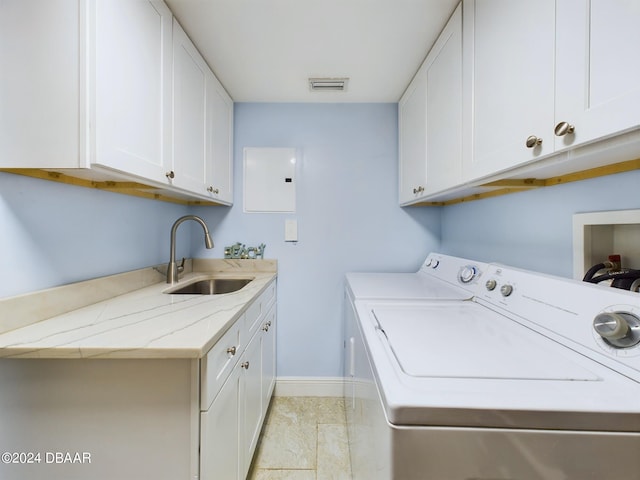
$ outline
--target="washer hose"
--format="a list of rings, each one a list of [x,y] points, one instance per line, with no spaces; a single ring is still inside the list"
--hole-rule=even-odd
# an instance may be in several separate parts
[[[629,270],[621,272],[612,272],[594,277],[586,282],[597,283],[607,280],[614,280],[610,286],[626,290],[630,290],[631,285],[640,278],[640,270]]]
[[[595,274],[600,270],[606,268],[606,267],[605,263],[600,263],[591,267],[585,274],[582,281],[586,281],[590,282]]]

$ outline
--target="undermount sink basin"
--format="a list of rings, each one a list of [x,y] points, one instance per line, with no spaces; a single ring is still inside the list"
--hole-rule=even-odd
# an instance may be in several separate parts
[[[252,278],[214,278],[210,279],[207,279],[195,281],[174,290],[169,290],[164,293],[171,294],[211,295],[231,293],[239,290],[252,281]]]

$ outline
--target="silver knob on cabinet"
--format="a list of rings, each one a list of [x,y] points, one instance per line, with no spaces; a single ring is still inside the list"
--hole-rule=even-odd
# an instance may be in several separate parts
[[[249,361],[244,361],[246,362],[243,362],[240,366],[245,369],[248,370],[250,365]]]
[[[496,280],[494,279],[490,279],[486,281],[485,286],[488,291],[492,291],[496,288],[497,284]]]
[[[236,347],[234,346],[227,348],[227,353],[233,356],[236,354]]]
[[[165,174],[168,179],[172,179],[176,176],[175,175],[174,171],[170,171]]]
[[[500,288],[500,292],[503,297],[507,297],[511,295],[513,291],[513,286],[509,284],[505,284]]]
[[[556,136],[565,136],[565,135],[574,133],[575,127],[567,122],[562,121],[558,123],[555,127],[554,132]]]
[[[219,189],[212,187],[214,186],[209,186],[207,189],[208,192],[216,194],[219,194]]]
[[[526,147],[529,148],[533,148],[539,145],[541,145],[542,141],[542,138],[540,138],[534,135],[530,135],[526,140]]]
[[[420,193],[424,191],[424,187],[422,186],[418,186],[418,187],[413,189],[413,193],[416,194]]]
[[[609,344],[617,348],[626,348],[640,343],[640,320],[636,315],[626,312],[604,312],[597,315],[593,321],[593,326],[596,332]]]

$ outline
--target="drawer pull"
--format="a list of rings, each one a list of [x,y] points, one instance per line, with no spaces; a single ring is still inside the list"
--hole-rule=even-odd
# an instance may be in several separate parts
[[[268,332],[269,328],[270,328],[272,323],[270,322],[272,321],[268,321],[263,327],[262,330],[266,332]]]
[[[241,368],[243,368],[247,370],[248,370],[250,365],[249,361],[246,361],[241,364]]]
[[[232,346],[227,349],[227,353],[233,356],[236,354],[236,346]]]

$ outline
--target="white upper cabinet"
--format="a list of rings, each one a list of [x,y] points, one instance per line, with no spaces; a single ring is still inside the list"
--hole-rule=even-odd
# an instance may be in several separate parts
[[[220,203],[232,204],[232,148],[233,102],[177,21],[174,18],[173,41],[173,144],[172,184],[179,187],[202,194]]]
[[[455,185],[462,180],[462,133],[463,129],[462,118],[462,8],[458,6],[427,58],[429,64],[427,78],[427,177],[426,194],[434,193]]]
[[[637,49],[640,44],[640,2],[636,0],[557,0],[557,58],[556,123],[565,122],[574,127],[573,133],[556,137],[556,149],[587,142],[640,126],[640,56]]]
[[[94,53],[88,48],[89,77],[90,87],[89,98],[93,100],[93,121],[90,125],[91,141],[95,142],[91,163],[111,168],[148,179],[165,182],[165,175],[170,169],[171,94],[172,50],[171,42],[172,14],[162,1],[97,0],[87,4],[90,9],[95,7],[95,12],[89,12],[89,45],[94,42]]]
[[[213,74],[207,76],[206,125],[206,133],[207,137],[206,146],[208,159],[206,177],[207,194],[213,199],[221,203],[231,204],[233,200],[233,101],[224,88]]]
[[[149,195],[196,201],[206,200],[226,204],[232,204],[232,131],[233,103],[162,0],[42,0],[36,1],[6,0],[0,3],[0,52],[4,69],[12,74],[0,76],[0,168],[58,170],[68,176],[97,181],[125,181]]]
[[[422,197],[454,185],[461,180],[462,156],[462,16],[460,5],[454,13],[403,96],[399,103],[399,199],[401,204],[413,203]]]
[[[640,41],[640,4],[635,0],[552,0],[523,1],[495,0],[464,0],[464,51],[465,133],[463,142],[464,180],[470,182],[489,177],[541,159],[566,149],[625,132],[640,126],[640,56],[636,53]],[[578,171],[584,168],[577,156],[565,164],[565,171]],[[599,160],[591,159],[590,167],[606,165],[610,161],[604,152]]]
[[[553,151],[555,38],[555,0],[522,1],[502,0],[464,0],[464,39],[465,137],[464,141],[465,179],[472,180],[531,161]]]
[[[426,70],[423,66],[414,78],[399,103],[399,198],[400,204],[415,201],[424,195],[426,180],[426,85],[427,79]]]
[[[178,23],[174,19],[173,38],[173,161],[171,170],[175,173],[172,181],[174,185],[188,189],[205,193],[206,189],[207,154],[206,147],[206,100],[207,80],[210,70],[204,60]]]

